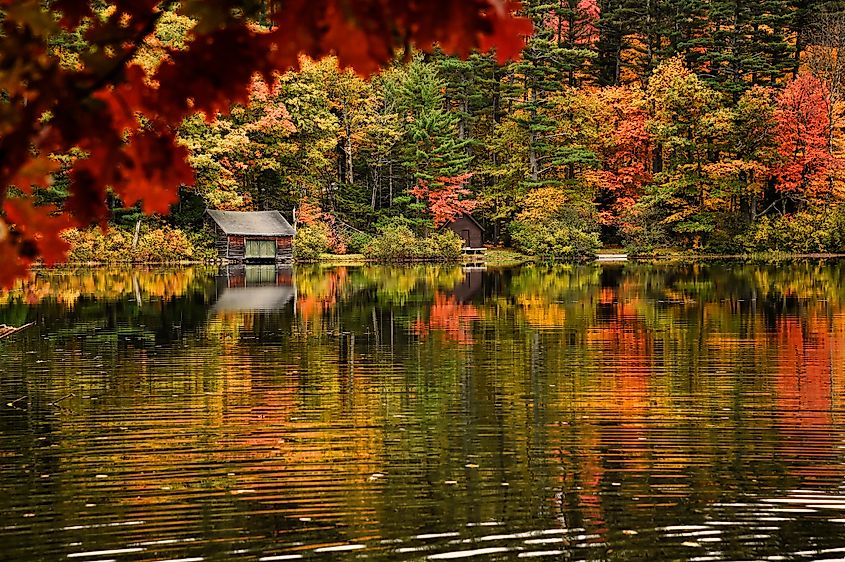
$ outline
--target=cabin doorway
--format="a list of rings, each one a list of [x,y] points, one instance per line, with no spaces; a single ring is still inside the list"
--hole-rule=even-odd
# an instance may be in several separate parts
[[[276,244],[274,240],[251,240],[247,239],[245,242],[245,259],[262,260],[274,260],[276,255]]]
[[[472,246],[470,240],[470,230],[468,229],[462,229],[460,235],[465,247],[470,247]]]

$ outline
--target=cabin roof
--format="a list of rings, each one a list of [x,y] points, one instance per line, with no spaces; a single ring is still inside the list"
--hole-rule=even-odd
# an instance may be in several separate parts
[[[278,211],[261,211],[247,212],[214,210],[208,209],[206,213],[226,235],[261,236],[295,236],[295,230]]]
[[[487,231],[471,214],[467,213],[462,213],[455,218],[451,221],[447,222],[444,226],[447,227],[451,224],[462,218],[466,218],[467,219],[474,224],[483,232]]]

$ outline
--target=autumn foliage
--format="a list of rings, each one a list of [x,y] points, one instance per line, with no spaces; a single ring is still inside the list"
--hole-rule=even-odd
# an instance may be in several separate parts
[[[773,170],[779,191],[811,197],[816,197],[830,190],[829,173],[834,166],[838,165],[829,148],[831,129],[829,92],[823,83],[812,74],[804,73],[786,87],[778,98],[775,112],[776,126],[775,134],[779,153],[783,162]]]
[[[411,190],[411,194],[418,199],[426,202],[428,211],[436,227],[442,226],[471,211],[476,208],[477,202],[471,198],[471,191],[465,186],[472,174],[464,174],[454,177],[438,177],[436,184],[422,180]]]
[[[315,227],[325,234],[327,241],[327,245],[326,249],[338,254],[342,254],[346,253],[346,245],[337,228],[337,219],[332,213],[324,211],[318,203],[305,198],[301,202],[296,214],[296,222],[307,227]]]
[[[396,50],[412,45],[429,50],[436,42],[447,52],[464,55],[474,48],[495,49],[500,61],[516,55],[523,44],[521,36],[530,32],[530,23],[513,15],[515,4],[490,0],[415,2],[367,0],[346,3],[338,0],[269,2],[269,11],[260,3],[226,0],[212,3],[147,0],[112,0],[103,12],[95,12],[90,0],[57,0],[48,4],[35,0],[1,0],[4,17],[0,26],[0,86],[6,97],[0,111],[0,198],[5,216],[0,222],[0,285],[7,285],[40,255],[49,263],[61,259],[66,246],[58,235],[63,229],[98,222],[104,225],[107,218],[106,194],[109,189],[128,206],[141,201],[146,212],[165,212],[176,199],[177,187],[193,182],[193,172],[186,163],[187,151],[175,142],[175,124],[198,111],[210,116],[227,111],[233,102],[247,102],[251,80],[257,72],[270,84],[274,73],[298,67],[300,53],[317,58],[334,52],[340,63],[367,74],[394,57]],[[167,10],[175,10],[196,22],[183,49],[165,47],[161,64],[149,72],[133,59]],[[50,174],[59,167],[51,155],[68,153],[74,149],[83,154],[73,166],[70,198],[63,209],[35,206],[32,199],[33,186],[48,186]],[[89,46],[73,67],[65,66],[50,42],[66,33],[78,33]],[[265,28],[253,22],[270,20]]]
[[[604,208],[600,210],[601,220],[608,225],[619,222],[619,217],[643,195],[645,185],[652,181],[652,140],[647,129],[648,115],[642,90],[631,87],[614,87],[600,90],[595,96],[595,119],[600,122],[596,145],[597,155],[603,164],[601,168],[587,174],[589,180],[601,191],[600,195],[605,201]]]

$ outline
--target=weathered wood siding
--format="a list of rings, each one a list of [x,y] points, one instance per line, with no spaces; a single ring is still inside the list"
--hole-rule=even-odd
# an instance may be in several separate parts
[[[288,262],[292,261],[292,237],[272,237],[250,236],[249,240],[275,241],[276,247],[275,262]],[[242,236],[228,236],[228,253],[225,257],[231,261],[236,261],[241,262],[245,260],[245,246],[246,237]]]
[[[228,248],[227,259],[234,261],[243,261],[245,258],[245,240],[244,236],[229,235],[228,238]]]
[[[276,262],[292,262],[292,237],[280,237],[276,239]]]
[[[213,220],[207,217],[206,222],[207,228],[211,231],[214,237],[214,246],[220,259],[225,259],[228,255],[228,239],[226,235]]]

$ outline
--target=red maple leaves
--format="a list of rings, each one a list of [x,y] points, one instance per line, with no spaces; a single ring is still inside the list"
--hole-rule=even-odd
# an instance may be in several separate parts
[[[826,87],[819,79],[810,74],[804,73],[786,87],[779,97],[775,114],[776,126],[775,133],[779,155],[783,162],[773,170],[779,190],[783,192],[802,192],[802,195],[815,196],[830,189],[827,181],[830,171],[839,161],[830,153],[829,142],[831,130],[830,111],[830,97]]]
[[[434,186],[422,180],[409,192],[415,197],[426,202],[435,226],[439,227],[454,220],[464,214],[469,213],[477,207],[477,201],[470,199],[461,199],[471,195],[471,191],[464,186],[473,174],[466,173],[458,176],[437,178],[438,186]]]
[[[587,174],[604,193],[607,200],[607,208],[600,210],[599,215],[604,224],[615,224],[619,222],[619,216],[632,206],[643,193],[645,187],[652,179],[651,167],[652,149],[652,140],[647,129],[648,115],[643,102],[641,90],[622,87],[605,88],[597,94],[599,103],[604,113],[599,117],[610,130],[598,138],[596,151],[602,163],[602,168]]]
[[[185,163],[185,151],[175,144],[173,128],[188,115],[202,110],[211,118],[234,103],[246,101],[253,76],[258,72],[269,82],[273,73],[297,67],[300,53],[316,58],[335,53],[340,63],[367,74],[393,58],[395,51],[411,45],[428,50],[437,42],[447,52],[466,55],[472,48],[495,48],[500,61],[517,55],[531,27],[527,20],[514,16],[518,4],[504,0],[406,2],[402,0],[295,0],[269,2],[269,13],[262,13],[264,3],[230,0],[178,3],[171,0],[113,0],[107,10],[95,14],[95,4],[87,0],[59,0],[46,4],[38,0],[0,0],[5,13],[0,25],[0,87],[7,96],[0,114],[0,200],[5,214],[0,218],[0,284],[6,284],[40,256],[52,262],[65,250],[56,240],[61,229],[96,221],[104,224],[107,217],[106,193],[109,188],[128,204],[141,201],[146,212],[164,212],[173,201],[180,185],[192,183],[192,173]],[[152,77],[131,61],[165,11],[174,9],[197,22],[185,49],[169,49]],[[32,185],[46,185],[55,166],[48,157],[52,153],[66,154],[73,150],[83,153],[72,169],[71,195],[63,209],[35,208],[30,197]],[[68,31],[81,33],[87,47],[73,68],[62,63],[50,40]],[[273,26],[263,30],[250,22],[269,16]],[[15,186],[20,193],[11,201],[8,187]]]

